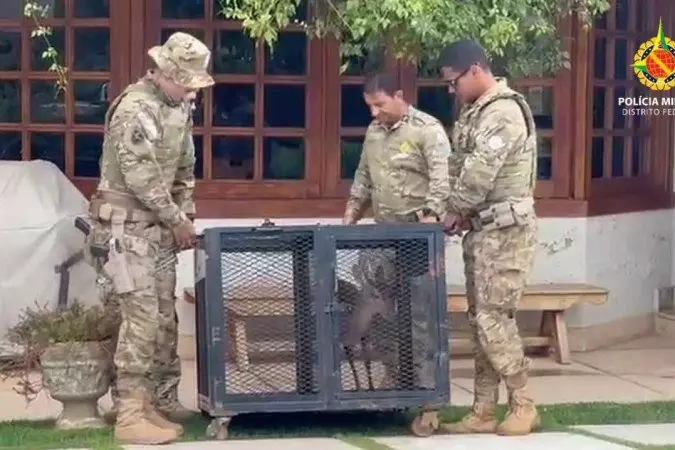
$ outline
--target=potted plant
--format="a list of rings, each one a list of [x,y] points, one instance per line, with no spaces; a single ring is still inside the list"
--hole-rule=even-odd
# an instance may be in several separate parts
[[[119,325],[119,314],[109,308],[98,306],[84,306],[76,301],[70,306],[53,310],[38,306],[24,310],[18,323],[8,331],[8,340],[22,349],[22,359],[16,367],[4,375],[19,376],[20,381],[15,390],[30,401],[45,387],[51,397],[63,404],[63,409],[54,426],[61,429],[100,427],[105,425],[98,412],[97,401],[109,390],[113,348],[112,338]],[[36,379],[30,375],[37,369],[41,376]]]

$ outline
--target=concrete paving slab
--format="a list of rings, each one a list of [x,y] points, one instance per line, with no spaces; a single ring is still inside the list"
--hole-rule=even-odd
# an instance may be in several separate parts
[[[163,446],[161,450],[268,450],[273,447],[276,450],[316,450],[318,447],[322,450],[357,450],[358,448],[336,439],[322,438],[306,438],[304,439],[271,439],[249,440],[237,440],[179,443]],[[132,445],[123,447],[127,450],[156,450],[158,446],[146,446]]]
[[[577,434],[563,433],[537,433],[526,436],[516,437],[504,437],[493,435],[436,436],[428,438],[403,437],[383,438],[373,439],[396,450],[473,450],[477,449],[484,450],[527,450],[531,449],[562,450],[626,450],[631,448],[628,447]]]
[[[644,445],[671,445],[675,444],[675,424],[647,424],[639,425],[605,425],[583,426],[576,426],[575,428],[599,435],[610,437]]]
[[[598,369],[605,372],[617,375],[643,375],[668,373],[675,374],[675,348],[669,348],[648,349],[640,348],[636,349],[614,350],[605,350],[574,354],[573,359],[576,361]]]
[[[602,402],[632,403],[650,401],[664,400],[666,396],[657,391],[635,383],[631,381],[607,375],[603,376],[587,375],[585,376],[571,376],[537,377],[530,378],[528,388],[536,403],[543,404]],[[472,392],[474,381],[465,379],[457,379],[452,382]],[[500,388],[500,404],[506,403],[507,395],[503,382]]]
[[[615,350],[638,349],[671,349],[675,348],[675,343],[672,338],[667,336],[652,335],[650,336],[646,336],[610,346],[602,350]]]

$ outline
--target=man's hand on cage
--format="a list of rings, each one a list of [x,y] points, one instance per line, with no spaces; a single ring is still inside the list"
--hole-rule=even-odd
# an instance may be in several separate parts
[[[196,240],[196,231],[193,224],[190,220],[185,220],[173,229],[174,235],[179,249],[184,250],[188,249],[193,248]]]
[[[461,237],[463,234],[463,230],[464,226],[462,218],[460,215],[449,213],[447,213],[444,220],[444,227],[445,233],[449,236],[453,236],[455,235]]]

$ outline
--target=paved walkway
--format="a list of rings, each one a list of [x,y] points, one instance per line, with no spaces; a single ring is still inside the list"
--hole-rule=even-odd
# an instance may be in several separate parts
[[[229,441],[181,443],[161,447],[167,450],[267,450],[272,447],[276,450],[314,450],[318,448],[322,450],[406,450],[530,450],[624,450],[646,445],[675,445],[675,424],[657,424],[653,425],[628,425],[579,427],[568,432],[539,433],[521,437],[505,437],[482,435],[456,436],[436,436],[428,438],[398,437],[369,439],[357,445],[352,445],[337,439],[314,438],[300,439]],[[127,450],[156,450],[156,446],[126,446]]]
[[[573,354],[573,362],[568,365],[560,365],[550,358],[536,358],[533,363],[529,388],[537,404],[550,404],[592,402],[611,402],[630,403],[665,400],[675,400],[675,343],[671,338],[651,336],[597,351]],[[22,419],[40,419],[56,417],[60,411],[60,404],[42,394],[27,406],[24,399],[14,392],[15,380],[0,381],[0,421]],[[473,364],[471,359],[451,359],[451,405],[469,406],[472,402]],[[182,403],[196,410],[196,370],[194,361],[185,361],[180,392]],[[105,396],[100,402],[102,407],[108,408],[110,404],[109,396]],[[504,402],[507,397],[504,390],[500,396]]]
[[[654,336],[640,339],[606,349],[591,352],[574,354],[572,364],[563,366],[548,358],[535,359],[531,376],[530,388],[536,402],[541,405],[546,404],[590,402],[618,402],[629,403],[664,400],[675,400],[675,343],[669,338]],[[447,449],[458,450],[478,448],[482,450],[572,449],[577,450],[619,450],[647,444],[675,446],[675,424],[659,425],[632,425],[579,427],[567,432],[541,433],[523,437],[506,438],[495,436],[437,436],[429,438],[399,437],[366,439],[357,446],[335,439],[292,439],[182,443],[162,448],[169,450],[199,450],[220,449],[255,450],[273,447],[277,450],[315,450],[353,450],[359,448],[370,450],[426,450]],[[0,383],[0,420],[54,418],[60,411],[60,404],[42,394],[29,405],[12,390],[15,381],[7,380]],[[452,359],[451,364],[451,405],[469,405],[472,400],[473,362],[469,359]],[[196,410],[195,361],[185,361],[180,395],[182,403]],[[101,401],[102,407],[109,407],[109,399],[107,395]],[[134,446],[129,449],[140,450],[145,447]],[[504,392],[500,398],[507,398]]]

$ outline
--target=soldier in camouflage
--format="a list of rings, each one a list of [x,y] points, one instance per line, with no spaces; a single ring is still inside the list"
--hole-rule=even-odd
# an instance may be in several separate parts
[[[523,96],[509,88],[505,81],[494,77],[490,70],[485,50],[473,40],[462,40],[448,46],[441,56],[442,77],[448,85],[448,91],[455,94],[463,105],[453,130],[451,140],[455,151],[450,159],[450,189],[446,226],[453,231],[460,227],[468,231],[463,240],[463,252],[468,303],[468,316],[473,338],[475,365],[473,410],[458,423],[444,426],[447,431],[458,433],[496,432],[503,435],[529,434],[539,423],[539,417],[532,399],[525,390],[530,362],[524,355],[515,315],[534,261],[537,244],[537,223],[533,205],[533,196],[536,178],[536,132],[532,113]],[[505,420],[498,424],[494,414],[502,378],[508,391],[508,410]]]
[[[357,167],[343,219],[343,224],[356,224],[368,207],[372,207],[375,221],[379,223],[439,222],[444,216],[449,189],[448,172],[448,161],[450,146],[446,131],[437,119],[411,106],[405,101],[394,77],[388,74],[377,74],[364,85],[364,100],[370,109],[373,120],[367,130],[359,163]],[[354,269],[356,279],[360,281],[362,294],[359,302],[372,302],[371,308],[362,305],[356,309],[378,311],[379,316],[389,323],[395,323],[395,300],[392,296],[391,286],[395,285],[395,252],[391,249],[373,249],[362,252]],[[433,347],[428,329],[429,315],[434,308],[429,303],[428,286],[431,278],[419,271],[411,273],[413,338],[413,352],[418,386],[433,387],[433,355],[428,354]],[[398,376],[395,354],[396,337],[394,328],[388,333],[378,332],[374,344],[385,367],[386,375],[379,388],[393,387]],[[423,270],[428,273],[428,264]]]
[[[90,204],[91,231],[88,245],[105,245],[109,247],[108,257],[104,259],[90,257],[90,261],[110,283],[109,301],[119,305],[122,320],[114,360],[117,372],[112,394],[117,411],[115,437],[123,444],[163,444],[177,439],[182,432],[182,425],[169,421],[183,418],[187,411],[178,402],[177,389],[180,378],[180,363],[177,353],[177,325],[175,302],[177,252],[192,247],[195,239],[194,218],[194,175],[195,155],[192,134],[192,103],[198,90],[213,85],[213,78],[206,72],[211,53],[202,42],[187,34],[179,32],[172,35],[163,45],[151,48],[148,53],[156,65],[144,78],[126,88],[111,104],[105,119],[105,136],[100,164],[101,178]]]

